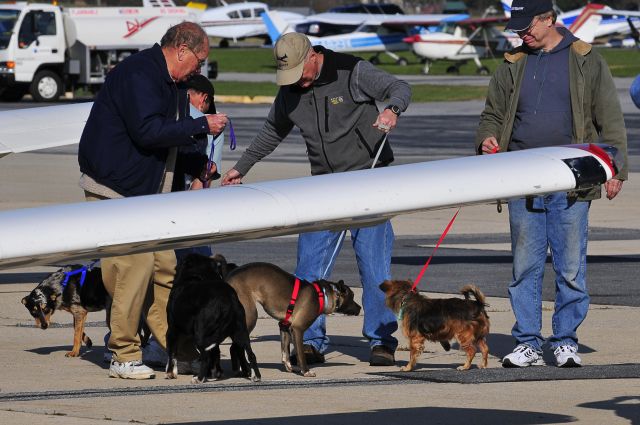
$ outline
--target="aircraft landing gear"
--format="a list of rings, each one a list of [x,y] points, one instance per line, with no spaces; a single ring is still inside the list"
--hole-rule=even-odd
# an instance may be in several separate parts
[[[377,55],[371,57],[368,61],[374,65],[379,65],[380,63],[379,54],[375,54]]]
[[[476,64],[477,68],[477,74],[482,75],[489,75],[489,69],[480,62],[479,58],[475,57],[477,58],[474,58],[474,63]]]
[[[489,75],[490,73],[489,69],[485,66],[482,66],[476,70],[477,74],[485,76]]]
[[[423,65],[422,74],[426,75],[429,74],[431,63],[429,60],[424,59],[423,61]]]
[[[446,73],[448,74],[459,75],[460,73],[460,71],[459,66],[455,65],[451,65],[446,69]]]

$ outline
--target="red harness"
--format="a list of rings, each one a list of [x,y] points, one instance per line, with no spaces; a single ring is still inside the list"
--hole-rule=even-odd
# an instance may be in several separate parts
[[[298,295],[300,287],[301,280],[296,277],[290,302],[285,315],[285,318],[279,322],[280,330],[288,330],[291,325],[290,319],[292,315]],[[324,292],[316,282],[311,282],[316,291],[318,295],[319,306],[318,315],[322,314],[324,310]]]

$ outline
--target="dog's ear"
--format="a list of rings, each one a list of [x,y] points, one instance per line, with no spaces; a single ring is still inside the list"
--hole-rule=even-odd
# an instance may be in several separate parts
[[[22,301],[22,304],[26,306],[27,304],[28,298],[26,295],[23,299],[22,297],[21,303]]]

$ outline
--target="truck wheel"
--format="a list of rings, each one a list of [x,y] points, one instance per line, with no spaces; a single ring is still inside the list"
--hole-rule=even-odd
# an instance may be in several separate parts
[[[60,77],[52,71],[45,70],[37,73],[33,81],[32,82],[29,90],[34,100],[38,102],[54,101],[58,99],[62,91],[62,83]]]

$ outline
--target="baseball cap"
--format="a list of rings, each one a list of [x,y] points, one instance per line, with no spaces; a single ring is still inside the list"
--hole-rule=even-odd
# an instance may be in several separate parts
[[[304,61],[311,47],[309,39],[303,34],[294,32],[282,35],[277,41],[274,48],[274,56],[277,66],[276,81],[277,85],[281,86],[293,84],[300,80],[303,71]]]
[[[215,114],[216,110],[214,100],[214,88],[212,84],[208,78],[200,74],[196,74],[183,84],[188,88],[208,95],[210,100],[210,104],[209,109],[204,113],[209,114]]]
[[[534,17],[543,13],[553,10],[553,5],[551,0],[514,0],[511,6],[511,16],[505,28],[506,30],[519,31],[523,31],[529,27]]]

